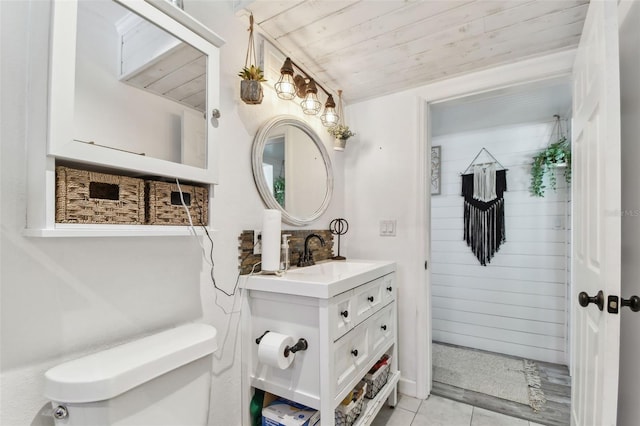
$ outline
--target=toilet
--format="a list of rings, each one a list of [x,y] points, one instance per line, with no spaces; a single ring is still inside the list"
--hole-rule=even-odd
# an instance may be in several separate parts
[[[188,324],[61,364],[48,370],[45,374],[45,397],[52,401],[53,413],[56,426],[87,426],[91,425],[110,426],[142,426],[171,425],[177,426],[206,425],[209,405],[213,352],[217,349],[216,328],[205,324]]]

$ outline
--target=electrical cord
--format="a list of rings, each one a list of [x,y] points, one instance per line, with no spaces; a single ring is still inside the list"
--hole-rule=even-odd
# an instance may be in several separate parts
[[[235,310],[237,298],[239,281],[242,274],[239,272],[232,291],[228,292],[223,288],[218,286],[215,279],[214,272],[215,263],[214,260],[214,244],[208,229],[205,225],[201,225],[210,244],[210,247],[208,255],[204,246],[201,242],[195,227],[194,227],[191,215],[188,207],[185,202],[182,190],[178,179],[176,177],[176,181],[181,203],[187,215],[189,223],[189,228],[192,234],[196,239],[201,248],[203,257],[205,261],[210,267],[210,275],[211,281],[216,292],[214,292],[215,297],[214,302],[226,315],[230,315],[234,313],[240,312],[240,310]],[[217,291],[222,292],[225,296],[234,298],[231,311],[227,311],[223,306],[218,303],[218,296]],[[262,262],[258,262],[252,266],[252,269],[249,275],[253,274],[256,267]],[[251,253],[247,253],[240,261],[241,265]],[[202,210],[201,206],[196,205],[196,207]]]

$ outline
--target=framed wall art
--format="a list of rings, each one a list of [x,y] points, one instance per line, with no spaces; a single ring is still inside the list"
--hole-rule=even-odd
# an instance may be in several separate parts
[[[431,149],[431,195],[441,195],[441,146],[432,146]]]

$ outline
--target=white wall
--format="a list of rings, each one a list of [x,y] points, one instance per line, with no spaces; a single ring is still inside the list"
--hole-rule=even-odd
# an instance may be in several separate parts
[[[46,402],[43,395],[43,371],[67,359],[186,322],[204,322],[217,326],[220,347],[215,356],[210,425],[241,425],[240,348],[238,338],[238,315],[226,316],[216,302],[228,310],[232,308],[231,300],[213,290],[208,267],[203,260],[197,243],[189,237],[36,239],[21,236],[26,220],[26,139],[45,142],[48,29],[48,1],[0,1],[1,26],[1,100],[2,104],[0,268],[1,290],[1,403],[0,425],[50,424],[50,419],[37,414]],[[236,281],[238,260],[238,237],[242,229],[260,229],[264,208],[254,184],[251,171],[251,146],[254,134],[262,123],[277,114],[293,114],[303,118],[297,105],[279,100],[268,90],[261,106],[248,106],[239,101],[239,78],[235,76],[244,63],[248,18],[234,16],[231,1],[185,1],[185,9],[228,41],[221,51],[221,63],[220,182],[215,188],[211,207],[213,211],[215,276],[217,285],[231,291]],[[307,121],[319,134],[332,157],[336,181],[334,199],[327,212],[314,226],[326,228],[331,218],[343,216],[343,188],[342,158],[331,149],[332,140],[316,118]],[[26,61],[30,53],[38,60],[31,64]]]
[[[566,245],[565,214],[566,184],[561,173],[557,173],[558,192],[547,188],[544,199],[529,195],[531,157],[546,147],[555,133],[553,121],[531,122],[449,134],[433,138],[432,145],[441,145],[441,194],[431,198],[432,300],[433,340],[550,362],[564,363],[566,343]],[[461,174],[484,146],[506,169],[508,191],[504,194],[506,239],[488,266],[482,266],[463,240],[463,198],[461,194]],[[485,155],[479,160],[484,161],[490,158]],[[505,104],[502,108],[509,109],[511,105]]]
[[[621,297],[628,298],[633,295],[640,295],[640,195],[638,187],[640,180],[640,147],[638,143],[640,132],[640,63],[640,2],[623,2],[622,7],[630,7],[620,31],[621,80],[622,150],[622,283]],[[636,426],[640,417],[640,405],[637,400],[640,393],[640,369],[638,362],[640,355],[640,313],[633,313],[627,308],[621,308],[621,346],[618,414],[618,426]]]
[[[345,151],[345,216],[350,222],[349,233],[343,238],[346,257],[397,260],[398,266],[399,366],[402,372],[401,390],[411,395],[426,396],[430,385],[430,372],[428,368],[430,333],[429,276],[423,265],[429,256],[428,237],[429,217],[423,217],[423,212],[429,211],[429,201],[422,198],[419,191],[427,190],[425,171],[427,134],[429,123],[424,120],[427,102],[448,99],[533,81],[566,76],[571,68],[575,52],[567,51],[458,77],[409,90],[349,105],[346,112],[347,122],[357,133]],[[379,223],[380,219],[397,219],[397,237],[379,237]]]

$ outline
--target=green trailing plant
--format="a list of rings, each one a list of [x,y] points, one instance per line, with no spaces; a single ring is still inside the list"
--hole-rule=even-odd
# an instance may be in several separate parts
[[[355,132],[351,131],[349,127],[345,125],[339,124],[338,125],[328,128],[327,130],[329,134],[338,139],[343,139],[345,140],[355,135]]]
[[[279,204],[283,207],[285,207],[285,178],[281,176],[275,179],[273,184],[274,196]]]
[[[544,184],[544,176],[548,172],[549,180],[549,187],[555,191],[557,186],[557,182],[555,170],[559,164],[566,164],[564,171],[564,176],[567,183],[571,183],[571,154],[570,143],[565,137],[561,137],[557,142],[551,144],[544,150],[536,155],[533,159],[533,163],[531,169],[531,182],[530,191],[533,196],[543,197],[546,187]]]
[[[249,67],[243,67],[242,71],[237,74],[244,80],[253,80],[261,82],[267,81],[264,78],[264,74],[260,67],[252,65]]]

